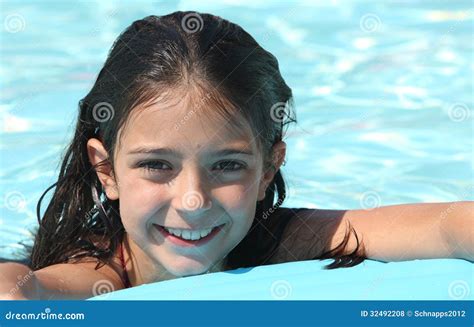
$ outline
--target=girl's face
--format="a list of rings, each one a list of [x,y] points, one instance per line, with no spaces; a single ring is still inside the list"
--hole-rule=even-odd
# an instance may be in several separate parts
[[[146,255],[151,262],[162,267],[175,276],[184,276],[204,273],[226,256],[247,234],[253,221],[256,209],[256,202],[264,198],[266,188],[285,157],[285,144],[281,142],[274,146],[275,171],[263,166],[263,159],[249,126],[245,133],[238,135],[226,126],[228,122],[220,115],[209,116],[211,110],[199,111],[199,98],[186,93],[175,96],[175,100],[161,101],[145,108],[135,107],[121,133],[121,142],[116,144],[114,171],[97,172],[107,195],[112,200],[119,199],[122,222],[129,237]],[[222,229],[204,245],[184,246],[173,243],[160,232],[160,226],[179,229],[202,230],[223,224]],[[91,139],[88,143],[89,156],[93,164],[106,158],[107,154],[99,140]]]

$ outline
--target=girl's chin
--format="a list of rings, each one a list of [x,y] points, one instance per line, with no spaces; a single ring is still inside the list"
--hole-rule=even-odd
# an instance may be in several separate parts
[[[201,265],[197,265],[196,264],[192,265],[184,266],[175,267],[177,266],[169,267],[167,268],[168,272],[178,277],[183,277],[196,275],[200,275],[206,273],[209,269],[209,267]]]
[[[208,261],[205,257],[199,257],[199,258],[181,255],[170,254],[165,258],[156,258],[167,271],[171,274],[178,277],[182,277],[194,275],[199,275],[205,273],[211,269],[214,263]]]

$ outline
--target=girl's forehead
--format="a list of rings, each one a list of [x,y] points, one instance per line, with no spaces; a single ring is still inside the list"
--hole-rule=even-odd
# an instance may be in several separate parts
[[[123,129],[121,137],[121,147],[123,151],[130,152],[137,148],[151,147],[158,145],[169,148],[175,148],[192,151],[206,151],[210,148],[222,147],[228,145],[237,145],[250,151],[255,152],[257,148],[257,141],[248,122],[238,115],[233,116],[223,114],[220,108],[207,107],[182,99],[174,99],[166,101],[159,101],[147,106],[139,107],[133,109]]]
[[[163,130],[175,129],[178,130],[182,127],[187,126],[192,126],[197,123],[208,129],[213,129],[217,127],[228,127],[230,133],[233,130],[238,133],[242,132],[246,133],[250,127],[241,115],[240,109],[235,108],[223,95],[214,90],[207,92],[203,86],[191,85],[193,86],[179,86],[173,89],[170,88],[148,102],[140,104],[131,110],[128,120],[133,127],[149,127],[153,125]]]

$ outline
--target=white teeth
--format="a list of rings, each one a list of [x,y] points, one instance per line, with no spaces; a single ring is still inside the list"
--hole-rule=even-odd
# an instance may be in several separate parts
[[[195,234],[187,230],[183,230],[181,233],[181,237],[185,239],[192,239],[191,236],[191,234]]]
[[[165,230],[169,232],[169,233],[187,240],[197,240],[206,236],[212,231],[212,228],[207,229],[203,230],[193,231],[188,230],[176,229],[168,228],[164,227]]]
[[[211,229],[202,230],[200,233],[200,237],[202,238],[206,236],[210,233],[212,229],[210,228]]]
[[[181,236],[181,230],[173,229],[171,229],[165,228],[168,232],[179,237]]]

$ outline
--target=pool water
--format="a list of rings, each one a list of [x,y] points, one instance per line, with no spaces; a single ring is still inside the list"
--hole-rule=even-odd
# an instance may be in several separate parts
[[[113,41],[123,29],[135,20],[151,14],[161,15],[177,10],[194,10],[216,14],[239,24],[278,58],[283,76],[294,92],[298,124],[288,131],[288,156],[283,171],[289,186],[289,196],[283,206],[343,209],[368,208],[378,205],[418,202],[442,202],[474,199],[473,152],[474,127],[473,100],[473,11],[471,1],[386,1],[382,3],[365,1],[309,1],[268,3],[263,1],[220,1],[203,2],[117,2],[2,1],[0,11],[3,24],[0,35],[1,77],[0,114],[0,188],[0,258],[21,258],[22,242],[30,243],[31,229],[36,226],[36,204],[43,191],[55,182],[64,148],[72,136],[78,102],[90,89]]]

